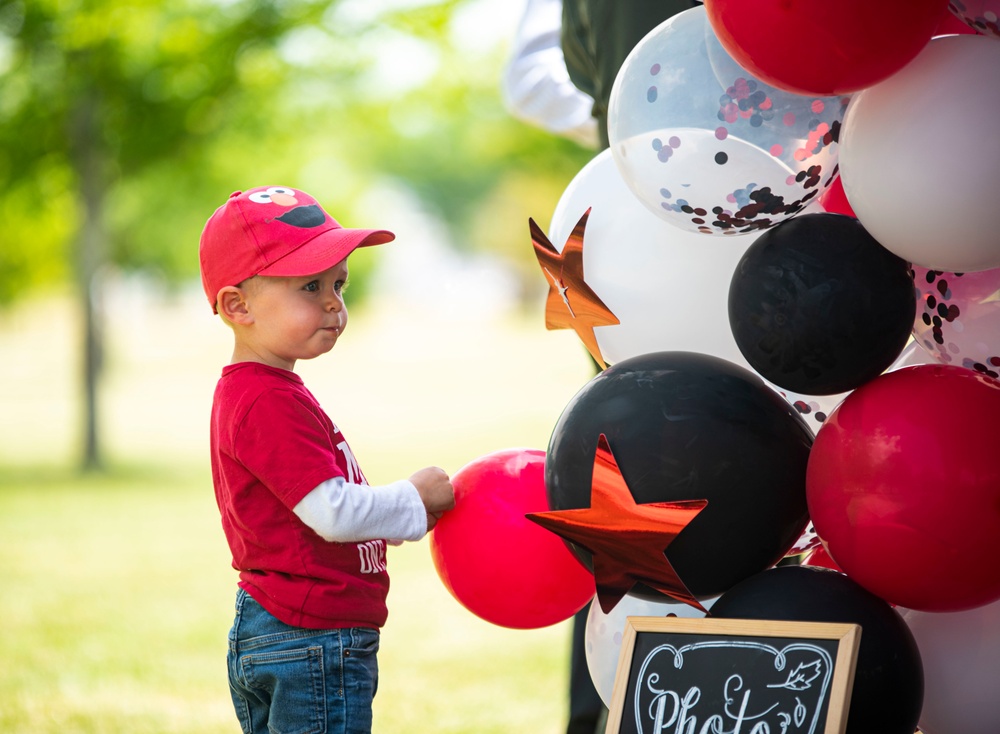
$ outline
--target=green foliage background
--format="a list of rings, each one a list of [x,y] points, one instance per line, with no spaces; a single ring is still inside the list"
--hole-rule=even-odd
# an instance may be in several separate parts
[[[495,0],[0,0],[0,310],[44,289],[75,293],[80,320],[83,469],[104,468],[100,393],[106,365],[102,300],[108,274],[140,272],[169,287],[198,280],[197,242],[204,222],[232,191],[260,185],[286,185],[308,190],[346,226],[386,226],[357,210],[366,193],[388,181],[413,193],[443,227],[449,247],[492,252],[519,274],[519,296],[532,293],[539,282],[526,228],[529,216],[546,225],[562,190],[593,152],[516,121],[501,103],[499,85],[508,45],[476,42],[480,31],[494,22]],[[375,253],[352,259],[352,304],[362,304]]]
[[[206,217],[233,190],[271,182],[308,189],[351,226],[357,198],[380,176],[402,182],[446,223],[457,246],[492,251],[521,266],[531,258],[526,236],[528,216],[545,223],[566,184],[592,153],[514,120],[499,101],[499,77],[506,51],[503,44],[471,54],[456,35],[456,18],[475,4],[472,0],[448,0],[358,12],[359,3],[306,0],[173,0],[0,0],[0,215],[3,219],[0,252],[0,303],[10,303],[40,286],[71,281],[80,263],[80,234],[88,202],[97,204],[101,262],[120,269],[151,271],[171,283],[197,275],[196,240]],[[419,50],[416,60],[433,59],[433,72],[419,85],[400,89],[378,84],[372,70],[392,47]]]

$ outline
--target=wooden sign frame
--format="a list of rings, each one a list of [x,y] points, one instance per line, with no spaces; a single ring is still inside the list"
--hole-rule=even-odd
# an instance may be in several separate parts
[[[679,635],[690,636],[692,643],[685,648],[711,644],[699,641],[714,638],[778,638],[795,641],[823,640],[836,642],[835,653],[832,657],[832,673],[828,691],[825,726],[812,734],[845,734],[862,627],[855,624],[753,620],[710,618],[644,617],[628,617],[624,631],[607,726],[605,734],[619,734],[627,708],[627,695],[631,681],[637,678],[638,672],[633,670],[633,660],[638,636],[646,633],[673,640]],[[754,728],[748,724],[744,728],[749,731]],[[744,647],[753,643],[743,643]]]

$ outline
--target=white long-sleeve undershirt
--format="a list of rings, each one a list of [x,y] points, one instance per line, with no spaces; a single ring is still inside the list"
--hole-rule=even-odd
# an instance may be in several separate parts
[[[349,483],[341,476],[322,483],[308,493],[292,510],[297,516],[325,540],[332,542],[357,542],[381,538],[402,541],[419,541],[427,532],[427,513],[415,486],[408,480],[402,480],[383,486],[370,486]]]

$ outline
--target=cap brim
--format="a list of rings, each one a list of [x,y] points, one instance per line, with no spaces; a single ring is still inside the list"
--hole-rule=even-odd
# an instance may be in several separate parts
[[[359,247],[369,246],[387,243],[395,239],[395,234],[386,230],[376,230],[336,228],[327,230],[258,272],[259,275],[272,276],[304,276],[322,272],[338,264]]]

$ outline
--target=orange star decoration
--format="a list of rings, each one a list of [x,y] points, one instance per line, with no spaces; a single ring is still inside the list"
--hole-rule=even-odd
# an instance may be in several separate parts
[[[606,364],[600,351],[594,331],[595,326],[616,325],[620,322],[585,281],[583,270],[583,241],[586,224],[591,210],[589,208],[575,226],[560,254],[534,221],[529,218],[529,227],[536,256],[550,286],[546,304],[546,327],[550,329],[573,328],[595,360],[604,368]]]
[[[684,584],[665,555],[665,549],[708,503],[705,499],[657,503],[637,504],[623,478],[605,435],[601,433],[596,452],[591,493],[591,507],[529,514],[528,519],[572,542],[579,544],[593,554],[593,564],[598,600],[606,615],[634,585],[641,583],[676,600],[706,611]]]

